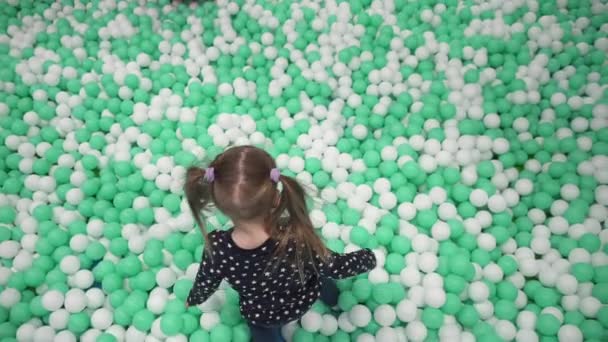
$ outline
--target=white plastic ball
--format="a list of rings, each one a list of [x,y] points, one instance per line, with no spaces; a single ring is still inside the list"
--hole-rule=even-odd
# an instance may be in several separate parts
[[[522,311],[520,311],[516,319],[516,321],[518,328],[523,329],[534,329],[536,324],[537,317],[533,312],[526,310]]]
[[[426,337],[428,332],[426,327],[422,322],[418,321],[414,321],[409,323],[406,327],[406,335],[408,339],[414,342],[423,341]]]
[[[127,341],[140,342],[144,342],[146,339],[146,334],[133,326],[131,326],[126,330],[125,335],[125,340]]]
[[[373,335],[372,335],[369,333],[362,333],[357,337],[356,342],[376,342],[376,340]]]
[[[382,193],[379,198],[379,203],[381,208],[386,210],[390,210],[394,208],[395,207],[397,203],[397,199],[396,195],[390,192],[385,192],[387,193]]]
[[[580,310],[586,317],[590,317],[592,318],[596,317],[597,313],[602,306],[602,303],[596,298],[592,296],[588,296],[588,297],[582,299],[580,303]]]
[[[420,256],[418,260],[418,266],[420,270],[426,273],[429,273],[434,271],[438,266],[438,257],[434,254],[430,252],[425,252],[420,255]]]
[[[81,289],[86,289],[90,288],[93,284],[95,279],[93,273],[89,270],[79,270],[73,276],[73,284],[77,287]]]
[[[417,316],[418,309],[415,303],[408,299],[404,299],[399,302],[396,308],[396,312],[397,316],[401,321],[406,323],[411,322],[415,320]]]
[[[561,310],[561,308],[553,307],[547,307],[542,310],[541,309],[541,314],[550,314],[557,318],[560,323],[563,323],[564,319],[564,315]]]
[[[37,328],[34,332],[32,337],[33,341],[49,342],[54,341],[56,337],[56,333],[54,329],[52,327],[48,326],[42,326]]]
[[[200,318],[200,326],[204,329],[205,329],[209,331],[215,327],[217,325],[221,323],[221,319],[219,313],[215,312],[203,312]]]
[[[404,202],[398,206],[397,211],[400,218],[407,221],[412,220],[416,215],[417,209],[412,203]]]
[[[502,280],[504,275],[503,271],[498,265],[494,263],[490,263],[483,268],[483,274],[485,278],[492,282],[496,283]]]
[[[497,213],[505,211],[507,208],[507,203],[505,199],[504,199],[502,195],[501,195],[496,194],[491,196],[488,200],[488,207],[492,212]]]
[[[534,187],[532,181],[528,179],[523,178],[518,180],[515,184],[515,190],[521,195],[525,195],[523,196],[530,194],[533,190]]]
[[[469,298],[476,302],[482,302],[487,300],[489,296],[489,289],[486,284],[480,281],[477,281],[470,284],[467,291]]]
[[[19,303],[21,299],[21,295],[19,291],[13,288],[8,287],[10,288],[6,288],[0,292],[0,305],[1,305],[6,308],[10,308],[14,306],[15,304]]]
[[[591,258],[590,253],[586,250],[582,248],[574,248],[570,253],[568,256],[568,260],[571,264],[580,263],[586,263],[590,262]]]
[[[8,240],[0,242],[0,257],[2,258],[9,259],[13,259],[18,253],[21,247],[18,241]]]
[[[18,328],[16,333],[16,337],[18,341],[33,341],[34,334],[36,330],[36,326],[32,324],[28,323],[24,323],[26,324],[23,324]],[[53,335],[49,341],[53,341],[52,340]]]
[[[549,240],[545,237],[538,236],[533,238],[530,244],[530,248],[537,254],[542,255],[546,254],[551,248],[551,244]]]
[[[573,275],[569,274],[563,274],[558,277],[556,284],[557,289],[563,294],[566,295],[572,295],[576,293],[578,282],[576,278]]]
[[[323,317],[322,324],[320,329],[320,333],[326,336],[331,336],[335,334],[338,328],[338,322],[336,318],[332,315],[326,314],[327,315],[323,315]]]
[[[402,284],[407,287],[412,287],[416,285],[420,284],[421,280],[422,280],[422,276],[419,270],[417,268],[407,265],[400,273],[400,279]]]
[[[301,319],[300,321],[303,329],[309,332],[314,333],[320,330],[322,323],[323,318],[322,317],[319,313],[312,311],[308,311]]]
[[[98,288],[93,287],[93,288],[88,289],[85,293],[87,300],[87,307],[90,309],[96,309],[102,306],[104,303],[106,296],[102,290]]]
[[[512,322],[505,320],[500,320],[494,324],[497,333],[503,340],[507,341],[511,341],[516,337],[517,331],[517,330],[515,326]]]
[[[429,237],[423,234],[417,234],[413,237],[412,242],[412,249],[416,252],[421,253],[429,250],[431,242]]]
[[[487,251],[491,251],[496,248],[496,240],[494,236],[488,233],[482,233],[477,236],[477,242],[479,247]]]
[[[442,221],[437,221],[431,228],[431,234],[434,239],[438,241],[442,241],[447,240],[450,236],[450,227],[446,222]]]
[[[69,320],[70,314],[67,310],[63,309],[59,309],[50,313],[49,318],[49,324],[53,329],[57,330],[61,330],[67,327]]]
[[[85,251],[89,243],[89,240],[86,235],[82,234],[78,234],[73,236],[70,240],[70,242],[69,247],[75,252],[81,252]]]
[[[558,334],[558,338],[559,342],[582,342],[584,339],[583,335],[580,329],[574,325],[568,324],[560,327]]]
[[[446,221],[450,219],[455,218],[457,214],[457,209],[455,205],[451,203],[447,202],[439,205],[438,210],[438,217],[442,220]]]
[[[605,206],[608,206],[608,185],[601,185],[595,188],[595,198],[597,202],[598,203]]]
[[[563,185],[560,191],[560,194],[564,200],[568,200],[567,201],[575,199],[579,196],[580,192],[579,188],[576,185],[572,184],[566,184],[564,185]]]
[[[475,206],[478,207],[482,207],[486,205],[488,201],[488,195],[484,190],[478,189],[474,189],[470,194],[469,199],[470,203]]]
[[[389,275],[388,273],[385,269],[378,267],[369,272],[369,279],[372,284],[374,284],[385,283],[389,281]]]
[[[396,314],[395,310],[392,306],[387,304],[384,304],[377,307],[374,311],[374,320],[381,326],[391,326],[394,322],[396,318]]]
[[[434,287],[427,289],[425,292],[425,303],[429,306],[434,308],[438,308],[442,307],[445,303],[446,299],[446,294],[442,288],[438,287]]]
[[[163,288],[168,288],[172,286],[175,282],[177,278],[176,274],[175,273],[172,269],[168,268],[161,268],[156,274],[156,281],[159,286]]]
[[[57,290],[48,290],[42,297],[42,305],[47,311],[51,312],[55,311],[59,309],[63,306],[64,296],[62,292]]]
[[[373,184],[373,191],[379,194],[387,193],[391,189],[391,185],[389,180],[385,178],[378,178]]]
[[[359,140],[361,140],[365,139],[368,133],[368,129],[364,125],[358,124],[354,126],[352,130],[353,137],[354,137]]]
[[[93,312],[91,316],[91,323],[92,327],[97,329],[104,330],[108,328],[112,325],[113,319],[113,315],[111,311],[105,308],[100,308]]]
[[[442,288],[443,286],[443,278],[437,273],[428,273],[423,276],[422,285],[423,287],[427,289]]]
[[[434,187],[429,191],[429,196],[434,204],[436,205],[440,205],[444,203],[447,199],[447,192],[442,188],[438,187]]]
[[[71,313],[77,313],[82,311],[86,306],[87,302],[87,298],[85,294],[81,289],[73,288],[68,291],[65,295],[64,305],[67,311]]]
[[[355,326],[360,327],[364,327],[368,325],[372,318],[372,314],[370,310],[366,306],[358,304],[354,306],[349,313],[349,319]]]
[[[384,326],[377,331],[376,336],[376,341],[399,341],[398,333],[397,333],[396,329],[386,326]]]
[[[561,235],[567,233],[569,227],[569,223],[568,222],[565,218],[560,216],[555,216],[557,217],[553,217],[548,220],[547,225],[553,234]]]
[[[494,313],[494,307],[492,303],[488,300],[480,302],[474,304],[474,307],[479,314],[479,315],[482,320],[486,320],[491,318]]]
[[[345,312],[343,312],[338,318],[338,325],[339,329],[348,333],[354,331],[358,328],[350,321],[349,317],[349,313]]]
[[[422,193],[417,195],[414,198],[413,203],[417,210],[424,210],[432,208],[433,204],[433,202],[430,196]]]

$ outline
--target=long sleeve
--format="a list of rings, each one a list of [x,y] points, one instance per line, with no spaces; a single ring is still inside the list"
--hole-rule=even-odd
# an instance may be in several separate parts
[[[207,258],[207,256],[203,254],[203,259],[201,263],[192,288],[186,301],[188,305],[197,305],[203,303],[216,291],[222,280],[221,270],[219,264],[212,262],[218,257]]]
[[[335,279],[341,279],[358,275],[369,271],[375,267],[377,262],[375,255],[370,249],[363,249],[355,252],[345,254],[341,254],[330,252],[330,256],[324,262],[319,258],[317,258],[318,268],[321,275],[327,277]]]

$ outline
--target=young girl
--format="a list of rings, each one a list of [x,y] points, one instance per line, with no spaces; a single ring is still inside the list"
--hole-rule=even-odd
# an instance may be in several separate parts
[[[240,311],[248,322],[254,342],[284,341],[281,335],[281,326],[304,315],[319,297],[331,307],[337,304],[338,289],[332,279],[341,279],[369,271],[376,266],[375,256],[368,248],[347,254],[337,254],[328,250],[315,232],[307,212],[304,190],[295,179],[280,174],[271,156],[261,149],[250,146],[241,146],[228,149],[211,162],[205,170],[196,167],[188,169],[185,190],[190,208],[205,237],[205,252],[192,289],[187,299],[188,306],[201,304],[207,300],[218,287],[222,279],[226,279],[240,295]],[[207,233],[200,213],[213,205],[231,219],[234,227],[230,230]]]

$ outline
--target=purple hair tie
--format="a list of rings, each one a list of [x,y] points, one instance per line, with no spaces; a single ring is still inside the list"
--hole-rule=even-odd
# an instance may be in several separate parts
[[[208,167],[205,171],[204,177],[205,181],[206,181],[209,183],[213,182],[215,178],[214,169],[213,167]]]
[[[281,174],[278,168],[272,168],[270,172],[270,178],[273,182],[277,183],[281,180],[280,179]]]

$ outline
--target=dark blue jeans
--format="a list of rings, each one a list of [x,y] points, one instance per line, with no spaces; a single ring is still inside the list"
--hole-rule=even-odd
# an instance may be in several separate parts
[[[262,326],[254,325],[250,323],[249,326],[251,334],[251,342],[285,342],[285,340],[281,334],[281,330],[282,326]],[[321,278],[320,281],[321,286],[320,293],[320,299],[327,305],[331,307],[337,305],[338,299],[339,291],[334,280],[327,278]]]

